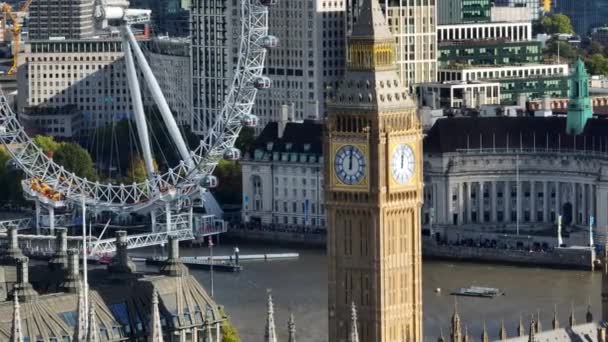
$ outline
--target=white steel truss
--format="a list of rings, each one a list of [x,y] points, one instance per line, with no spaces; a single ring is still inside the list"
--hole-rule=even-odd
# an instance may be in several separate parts
[[[160,200],[171,201],[177,197],[191,197],[204,190],[198,185],[207,176],[211,175],[215,167],[226,151],[233,147],[244,122],[250,115],[257,91],[253,82],[262,76],[267,47],[264,42],[268,39],[268,8],[258,0],[241,0],[241,37],[237,65],[233,79],[221,113],[213,126],[194,151],[189,151],[189,159],[183,160],[176,166],[141,183],[125,184],[104,184],[79,177],[57,164],[37,147],[27,134],[9,105],[3,93],[0,90],[0,141],[10,154],[16,165],[24,171],[29,179],[34,179],[53,189],[60,196],[54,200],[70,202],[78,205],[85,199],[86,205],[98,211],[107,210],[124,213],[141,211],[150,207]],[[126,10],[123,17],[127,31],[130,31],[129,25],[139,16],[132,17],[129,13],[139,14],[138,10]],[[179,151],[183,159],[185,151]],[[141,20],[147,20],[142,15]]]

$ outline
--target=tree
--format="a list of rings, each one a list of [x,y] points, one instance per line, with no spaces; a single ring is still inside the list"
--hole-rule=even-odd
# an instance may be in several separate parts
[[[559,51],[559,57],[570,60],[574,60],[579,57],[582,53],[575,48],[569,43],[564,41],[556,40],[551,40],[547,45],[546,49],[545,54],[557,56]],[[559,50],[558,48],[559,45]]]
[[[0,146],[0,187],[3,191],[0,191],[0,201],[6,201],[23,203],[25,200],[22,195],[21,181],[23,178],[23,173],[19,170],[12,168],[7,165],[11,160],[12,158],[3,146]]]
[[[219,185],[213,192],[219,202],[223,204],[237,204],[241,203],[242,193],[242,176],[241,167],[239,163],[235,161],[231,161],[221,160],[218,164],[215,170],[215,174],[219,180]]]
[[[569,17],[560,13],[545,16],[541,21],[541,25],[543,33],[552,34],[560,33],[569,34],[575,34],[570,18]]]
[[[253,144],[255,140],[255,132],[253,128],[249,127],[243,127],[235,143],[235,147],[242,151],[244,153],[250,149]]]
[[[222,322],[221,326],[222,342],[241,342],[241,340],[236,329],[230,322],[229,318],[226,314],[224,310],[220,306],[219,310],[221,315],[224,319]]]
[[[96,180],[96,174],[91,157],[88,152],[77,144],[73,143],[62,143],[54,154],[53,158],[56,163],[63,166],[67,170],[74,173],[78,176],[85,177],[89,180]]]
[[[52,136],[36,135],[33,139],[34,143],[40,148],[41,148],[44,153],[51,157],[52,157],[54,153],[58,150],[61,145],[61,143],[60,142],[56,142]]]
[[[591,56],[587,61],[587,67],[590,74],[595,75],[608,75],[608,59],[603,54],[597,53]]]
[[[148,179],[148,176],[144,160],[139,157],[135,157],[131,162],[128,170],[127,171],[127,182],[134,182],[141,183]],[[154,159],[153,161],[153,166],[155,170],[158,170],[158,167]]]

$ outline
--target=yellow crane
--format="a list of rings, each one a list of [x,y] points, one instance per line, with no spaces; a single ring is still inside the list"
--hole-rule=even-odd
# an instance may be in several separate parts
[[[14,13],[11,6],[7,3],[2,3],[0,9],[1,12],[6,14],[10,18],[13,23],[12,31],[13,37],[13,44],[12,48],[13,52],[12,65],[6,74],[13,75],[17,70],[18,62],[18,58],[20,50],[21,26],[19,22],[19,18]],[[29,7],[33,0],[26,0],[22,5],[19,10],[19,12],[24,12],[28,11]]]

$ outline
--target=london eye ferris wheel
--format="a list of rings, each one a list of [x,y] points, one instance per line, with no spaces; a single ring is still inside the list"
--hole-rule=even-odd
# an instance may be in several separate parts
[[[269,88],[271,84],[270,80],[262,75],[267,50],[277,46],[278,39],[268,34],[268,7],[278,0],[240,0],[240,42],[238,48],[238,57],[231,83],[223,102],[223,107],[211,126],[194,149],[189,148],[163,93],[132,31],[131,25],[150,22],[151,10],[131,9],[127,0],[101,0],[96,3],[94,17],[102,26],[115,25],[120,29],[129,90],[132,104],[138,143],[146,171],[146,180],[138,183],[124,184],[103,183],[80,177],[65,169],[42,151],[27,134],[4,97],[0,93],[0,141],[12,157],[14,164],[24,171],[26,177],[22,183],[25,193],[38,202],[51,209],[67,205],[84,205],[96,212],[108,211],[119,214],[134,213],[149,213],[159,209],[169,213],[191,204],[194,197],[218,185],[218,179],[212,174],[220,159],[238,160],[241,154],[234,144],[242,128],[255,126],[259,119],[250,113],[258,90]],[[143,74],[143,78],[160,113],[164,127],[176,149],[180,161],[161,173],[155,170],[146,112],[143,105],[138,70]],[[171,229],[168,215],[166,230]]]

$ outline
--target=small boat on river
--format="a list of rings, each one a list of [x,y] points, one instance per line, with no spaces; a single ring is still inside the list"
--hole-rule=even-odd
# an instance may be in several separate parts
[[[493,298],[500,295],[505,295],[499,289],[495,288],[484,287],[476,286],[472,286],[467,288],[461,288],[452,292],[451,295],[462,296],[478,297],[489,298]]]

